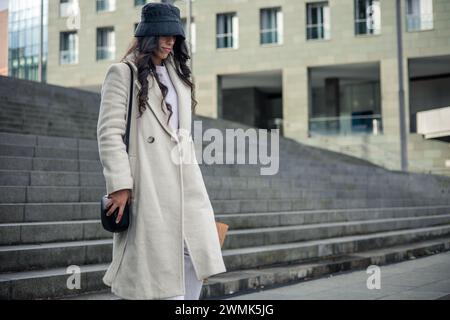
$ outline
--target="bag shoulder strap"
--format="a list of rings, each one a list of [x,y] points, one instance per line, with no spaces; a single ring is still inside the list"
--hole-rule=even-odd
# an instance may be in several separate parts
[[[124,141],[126,145],[126,150],[128,154],[129,138],[131,122],[131,114],[133,99],[133,70],[131,66],[127,61],[123,63],[127,64],[130,69],[131,74],[130,81],[129,99],[128,108],[127,123],[126,132],[125,136]]]

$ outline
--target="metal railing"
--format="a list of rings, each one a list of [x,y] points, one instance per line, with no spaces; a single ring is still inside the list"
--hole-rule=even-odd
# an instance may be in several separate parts
[[[372,134],[376,135],[382,133],[382,123],[381,114],[376,114],[374,115],[357,115],[325,117],[315,117],[309,119],[309,132],[311,136],[318,135],[343,135],[366,134]]]

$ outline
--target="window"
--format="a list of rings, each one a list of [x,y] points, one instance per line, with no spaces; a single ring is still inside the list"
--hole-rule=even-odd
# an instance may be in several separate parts
[[[380,73],[380,64],[376,62],[310,67],[308,69],[308,75],[310,106],[308,114],[309,119],[308,132],[310,136],[329,135],[337,136],[344,135],[375,135],[383,133],[383,120],[381,108],[382,103]]]
[[[379,0],[355,0],[355,12],[355,34],[358,35],[375,34],[379,34],[381,25],[380,18],[380,4]]]
[[[136,6],[145,5],[145,4],[150,2],[150,0],[134,0],[134,5]]]
[[[316,2],[314,3],[308,3],[306,12],[307,16],[307,27],[306,25],[307,33],[307,40],[316,39],[330,39],[330,20],[329,7],[328,2]]]
[[[236,13],[226,13],[224,14],[217,14],[216,19],[216,48],[238,48],[238,22]]]
[[[428,30],[433,29],[433,4],[432,0],[406,0],[406,21],[407,25],[406,28],[409,32],[413,31]]]
[[[277,7],[278,8],[268,8],[260,10],[260,43],[263,44],[277,43],[282,44],[282,31],[283,29],[281,8]]]
[[[101,12],[114,11],[116,7],[116,1],[114,0],[96,0],[96,8],[97,12]]]
[[[78,13],[78,0],[60,0],[60,17],[67,17],[72,16]]]
[[[4,49],[8,50],[8,75],[12,77],[36,81],[40,79],[39,68],[39,56],[41,44],[40,41],[40,23],[42,14],[43,21],[42,66],[41,80],[45,83],[47,80],[48,39],[48,13],[49,7],[48,0],[43,0],[43,15],[41,11],[41,1],[16,1],[9,1],[7,27],[8,41],[8,46]],[[0,39],[0,46],[4,43]],[[59,8],[54,9],[59,10]]]
[[[60,65],[67,64],[74,64],[78,63],[78,35],[76,31],[69,32],[60,32]]]
[[[115,59],[115,33],[113,27],[105,27],[97,29],[97,60],[111,60]]]

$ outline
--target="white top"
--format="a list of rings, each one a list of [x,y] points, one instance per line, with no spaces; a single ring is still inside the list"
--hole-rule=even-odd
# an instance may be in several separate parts
[[[158,74],[160,81],[168,88],[168,92],[164,100],[171,105],[172,109],[172,114],[169,121],[169,124],[176,132],[179,127],[178,100],[177,93],[169,76],[166,66],[162,65],[156,65],[156,71]]]

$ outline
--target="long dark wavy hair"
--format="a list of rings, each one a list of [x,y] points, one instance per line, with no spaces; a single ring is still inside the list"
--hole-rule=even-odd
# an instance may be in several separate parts
[[[152,74],[156,80],[160,88],[163,95],[163,100],[161,100],[161,107],[164,113],[165,113],[163,101],[168,93],[168,89],[160,80],[155,66],[151,57],[153,53],[159,51],[159,36],[148,36],[144,37],[134,37],[128,49],[121,60],[122,62],[129,53],[134,53],[135,59],[134,63],[136,64],[138,71],[138,80],[141,85],[138,95],[139,118],[145,110],[149,85],[147,78],[149,74]],[[191,111],[194,112],[197,104],[195,97],[195,84],[190,80],[192,72],[186,62],[190,57],[186,43],[183,38],[176,36],[176,40],[174,44],[173,49],[170,53],[176,66],[176,71],[181,80],[191,87]],[[173,113],[172,108],[169,103],[165,102],[170,113],[168,123]]]

